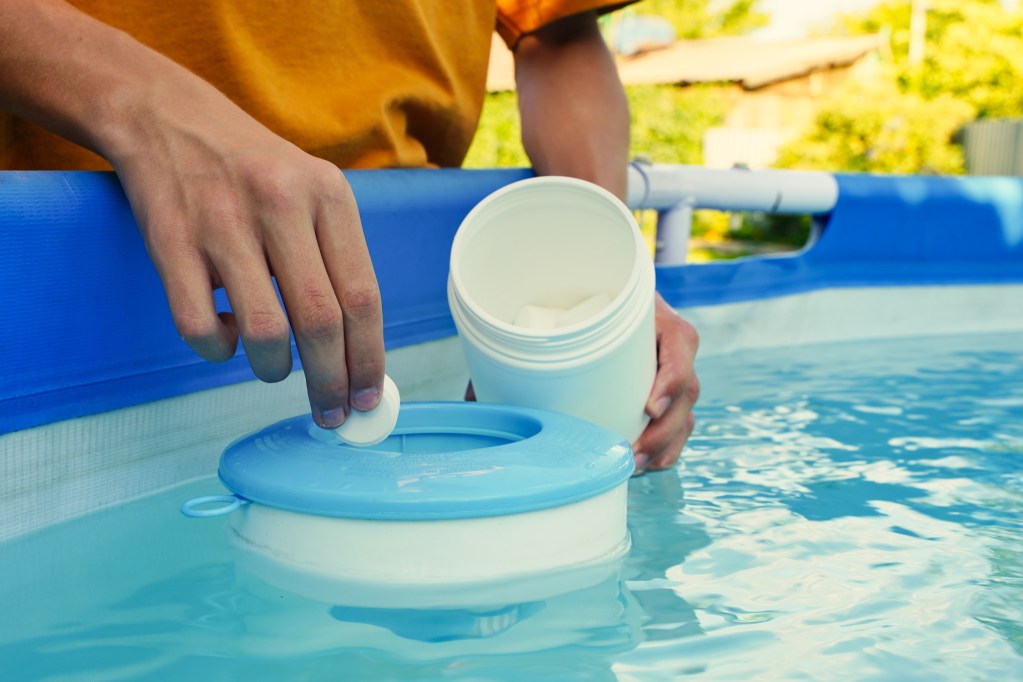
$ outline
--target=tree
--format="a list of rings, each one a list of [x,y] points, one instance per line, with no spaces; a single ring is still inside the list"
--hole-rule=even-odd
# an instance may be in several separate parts
[[[926,40],[923,60],[914,66],[909,60],[911,1],[886,2],[864,15],[845,17],[843,24],[850,33],[889,33],[896,77],[900,91],[916,93],[928,101],[949,94],[971,105],[979,118],[1023,116],[1023,9],[1009,10],[998,0],[928,0],[926,16]]]
[[[835,96],[822,105],[810,130],[803,137],[781,149],[777,165],[783,168],[794,168],[869,172],[954,174],[963,172],[962,150],[951,142],[954,133],[975,115],[971,105],[948,94],[940,94],[929,101],[917,93],[900,91],[891,77],[872,84],[851,81]]]
[[[897,173],[963,173],[962,151],[952,140],[955,133],[973,118],[1023,116],[1023,10],[1007,11],[998,0],[929,0],[926,16],[926,39],[923,57],[916,65],[909,60],[911,0],[890,0],[863,14],[844,17],[840,24],[847,33],[880,33],[890,36],[891,62],[873,83],[851,81],[821,106],[811,130],[781,151],[778,166],[786,167]]]

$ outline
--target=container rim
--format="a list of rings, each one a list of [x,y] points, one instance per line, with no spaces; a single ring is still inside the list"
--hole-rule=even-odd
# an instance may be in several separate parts
[[[635,225],[635,220],[628,208],[618,197],[597,184],[571,177],[551,175],[528,178],[514,182],[495,191],[476,204],[463,220],[452,243],[449,265],[449,277],[453,295],[473,317],[504,334],[510,334],[539,341],[557,340],[576,335],[580,331],[600,324],[604,318],[593,318],[555,329],[531,329],[518,326],[500,319],[487,312],[468,292],[455,261],[464,251],[466,243],[474,231],[469,227],[498,202],[506,199],[507,195],[519,193],[524,189],[539,186],[559,186],[579,194],[587,194],[598,198],[618,212],[626,222]],[[650,258],[638,228],[630,231],[633,237],[634,253],[633,267],[621,290],[616,294],[608,306],[609,310],[619,307],[626,298],[631,296],[643,274],[642,259]]]

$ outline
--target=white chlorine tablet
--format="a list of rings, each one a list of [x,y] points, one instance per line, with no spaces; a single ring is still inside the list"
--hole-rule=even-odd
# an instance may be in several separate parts
[[[341,426],[334,430],[337,437],[350,445],[357,446],[369,446],[377,444],[387,438],[393,430],[397,421],[400,407],[400,395],[397,387],[391,378],[385,375],[381,400],[377,407],[367,412],[352,410],[348,418]]]

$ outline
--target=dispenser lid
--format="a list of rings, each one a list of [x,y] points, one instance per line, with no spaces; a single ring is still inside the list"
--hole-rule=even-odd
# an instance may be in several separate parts
[[[234,493],[253,502],[290,511],[333,517],[399,520],[453,519],[505,515],[559,506],[589,498],[618,486],[631,476],[634,466],[630,445],[611,431],[576,417],[532,408],[482,403],[411,402],[403,404],[392,435],[377,444],[360,448],[345,443],[333,432],[318,428],[308,414],[287,419],[234,442],[222,453],[219,472],[221,480]]]

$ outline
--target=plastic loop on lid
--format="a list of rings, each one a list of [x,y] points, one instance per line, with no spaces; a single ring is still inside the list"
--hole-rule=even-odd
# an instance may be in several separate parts
[[[236,495],[217,495],[203,496],[191,499],[183,503],[180,510],[183,515],[190,518],[208,518],[227,515],[250,501]]]

